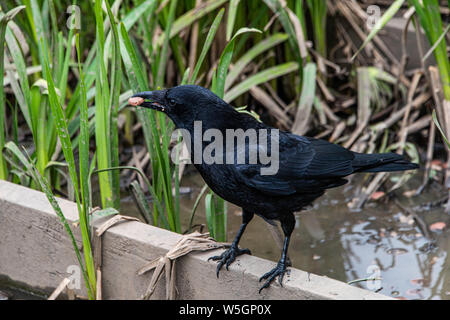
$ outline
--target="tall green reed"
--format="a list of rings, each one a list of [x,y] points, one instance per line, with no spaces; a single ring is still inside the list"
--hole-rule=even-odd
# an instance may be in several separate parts
[[[408,0],[409,4],[414,7],[420,22],[420,25],[424,30],[431,47],[434,47],[434,54],[440,74],[442,84],[444,99],[450,102],[450,59],[447,50],[447,44],[445,40],[442,16],[441,15],[438,0],[419,1],[417,0]],[[450,2],[448,7],[450,10]]]
[[[64,111],[57,96],[54,83],[50,72],[48,60],[45,61],[45,66],[48,85],[49,83],[49,98],[53,119],[57,128],[57,132],[62,146],[62,150],[66,161],[68,165],[71,183],[73,184],[79,216],[80,228],[82,235],[83,248],[84,256],[88,278],[87,288],[91,298],[94,298],[96,287],[96,277],[93,256],[90,239],[89,217],[88,188],[89,144],[87,113],[86,91],[83,74],[81,70],[80,58],[78,58],[80,75],[81,91],[81,101],[80,110],[81,114],[80,121],[80,135],[81,133],[79,153],[80,179],[78,176],[75,163],[71,140],[69,134],[67,121],[65,117]],[[77,36],[77,53],[80,54],[78,40]]]
[[[322,57],[326,58],[327,54],[326,24],[327,18],[327,0],[307,0],[307,2],[311,16],[312,23],[314,36],[314,40],[315,48]],[[303,9],[300,6],[301,1],[297,1],[297,12]],[[302,22],[303,27],[306,25]]]
[[[79,42],[79,35],[77,34],[75,39],[78,59],[78,69],[80,77],[80,86],[81,90],[80,105],[80,128],[79,151],[79,175],[76,167],[72,144],[69,133],[67,120],[57,92],[50,68],[50,59],[48,56],[44,57],[44,69],[48,86],[48,98],[52,113],[52,117],[67,165],[69,173],[69,178],[67,183],[71,185],[74,193],[77,206],[83,247],[84,261],[81,257],[81,253],[76,242],[74,235],[54,195],[49,179],[40,172],[30,156],[25,157],[16,144],[12,142],[8,142],[6,148],[17,157],[24,166],[26,172],[46,195],[50,203],[63,224],[72,242],[85,282],[89,299],[95,299],[96,295],[96,277],[93,254],[91,244],[89,213],[91,207],[89,193],[90,188],[88,184],[89,164],[89,138],[87,98],[84,76],[81,65]]]
[[[161,216],[167,214],[167,218],[171,230],[180,232],[181,228],[179,220],[179,206],[175,203],[180,199],[173,197],[172,188],[173,184],[172,177],[176,169],[170,163],[168,148],[170,141],[170,136],[168,136],[166,119],[158,115],[153,110],[143,109],[139,108],[136,112],[139,120],[142,124],[146,145],[150,155],[152,175],[152,183],[155,197],[153,206],[154,216],[153,224],[159,225]],[[143,63],[137,54],[129,37],[124,25],[121,23],[121,38],[123,45],[121,53],[125,68],[127,69],[127,74],[130,85],[134,92],[148,90],[149,88],[147,79],[142,68]],[[164,203],[166,212],[160,211],[163,209],[156,205],[160,202]],[[166,47],[170,37],[166,37]],[[167,59],[167,55],[160,58]]]
[[[95,87],[96,91],[95,100],[95,135],[97,150],[97,166],[99,170],[104,169],[114,166],[118,166],[118,159],[119,157],[117,119],[118,113],[118,103],[120,92],[121,62],[119,48],[119,41],[116,20],[107,1],[95,0],[96,33],[97,37],[96,42],[97,47],[96,62],[96,74]],[[118,208],[120,199],[119,172],[115,171],[108,171],[99,174],[100,195],[103,207],[113,207]],[[113,36],[112,56],[110,70],[111,77],[108,76],[108,55],[104,60],[105,52],[105,44],[106,40],[104,30],[104,21],[102,3],[106,4],[108,19],[109,17],[110,31]]]
[[[5,134],[6,130],[5,125],[6,103],[4,89],[4,80],[3,73],[4,75],[5,47],[5,38],[7,29],[7,25],[20,11],[24,9],[23,5],[15,8],[0,16],[0,75],[2,75],[0,81],[0,179],[6,180],[8,176],[8,170],[7,165],[2,153],[6,141],[5,138]]]

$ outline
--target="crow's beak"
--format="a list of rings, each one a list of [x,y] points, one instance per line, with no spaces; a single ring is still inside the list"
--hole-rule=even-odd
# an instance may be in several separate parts
[[[137,93],[132,96],[128,101],[129,104],[133,106],[139,106],[148,108],[163,112],[165,112],[166,108],[165,103],[165,90],[159,90],[155,91],[146,91]]]

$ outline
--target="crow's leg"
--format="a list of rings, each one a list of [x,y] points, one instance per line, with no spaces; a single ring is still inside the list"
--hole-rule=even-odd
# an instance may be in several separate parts
[[[247,225],[252,219],[254,214],[247,211],[248,210],[243,210],[243,216],[242,223],[238,232],[229,249],[225,251],[219,256],[213,256],[208,259],[209,260],[219,261],[217,267],[216,271],[217,277],[219,277],[219,273],[223,265],[225,264],[227,271],[230,264],[234,261],[237,256],[244,254],[251,254],[250,249],[239,249],[238,244],[242,235],[244,232]]]
[[[281,257],[276,267],[262,276],[259,280],[260,281],[267,279],[263,286],[260,288],[259,293],[263,289],[269,287],[271,283],[277,276],[280,284],[282,287],[282,282],[284,274],[287,270],[287,268],[290,264],[287,255],[288,248],[291,235],[295,225],[295,218],[292,212],[284,215],[280,218],[281,225],[285,236]]]

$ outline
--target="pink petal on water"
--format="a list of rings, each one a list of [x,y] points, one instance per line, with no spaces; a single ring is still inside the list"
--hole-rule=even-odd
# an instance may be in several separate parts
[[[437,222],[432,224],[431,224],[429,228],[432,231],[439,231],[443,230],[446,226],[446,223],[442,222]]]
[[[381,191],[377,191],[373,193],[372,192],[371,199],[373,200],[377,200],[381,198],[385,195],[385,192]]]

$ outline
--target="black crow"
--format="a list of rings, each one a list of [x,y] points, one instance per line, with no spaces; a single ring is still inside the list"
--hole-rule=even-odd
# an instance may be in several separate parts
[[[278,275],[280,286],[288,265],[287,253],[291,234],[295,224],[294,213],[309,205],[317,198],[324,194],[326,189],[340,186],[348,182],[343,178],[356,172],[384,172],[417,169],[418,165],[410,162],[400,155],[392,153],[378,154],[363,154],[354,152],[335,144],[323,140],[300,136],[287,132],[279,131],[260,122],[250,115],[236,111],[233,107],[205,88],[193,85],[183,85],[164,90],[141,92],[136,94],[129,100],[129,104],[149,108],[163,112],[172,120],[177,128],[184,129],[183,136],[186,142],[186,134],[190,135],[190,151],[192,161],[209,187],[219,196],[243,209],[242,224],[230,248],[221,254],[210,258],[218,261],[217,275],[224,264],[227,269],[237,256],[245,253],[250,254],[249,249],[239,249],[238,243],[247,225],[256,214],[268,221],[279,220],[285,236],[281,257],[275,268],[263,275],[260,280],[267,280],[260,290],[267,288]],[[231,148],[226,144],[227,134],[239,132],[245,138]],[[251,151],[264,151],[263,155],[270,155],[270,162],[250,158]],[[199,161],[198,152],[202,153],[208,149],[214,161]],[[263,134],[252,140],[251,130]],[[203,135],[209,130],[208,138]],[[209,145],[216,142],[214,149]],[[218,134],[222,134],[224,138],[220,139]],[[239,158],[244,153],[244,158]]]

